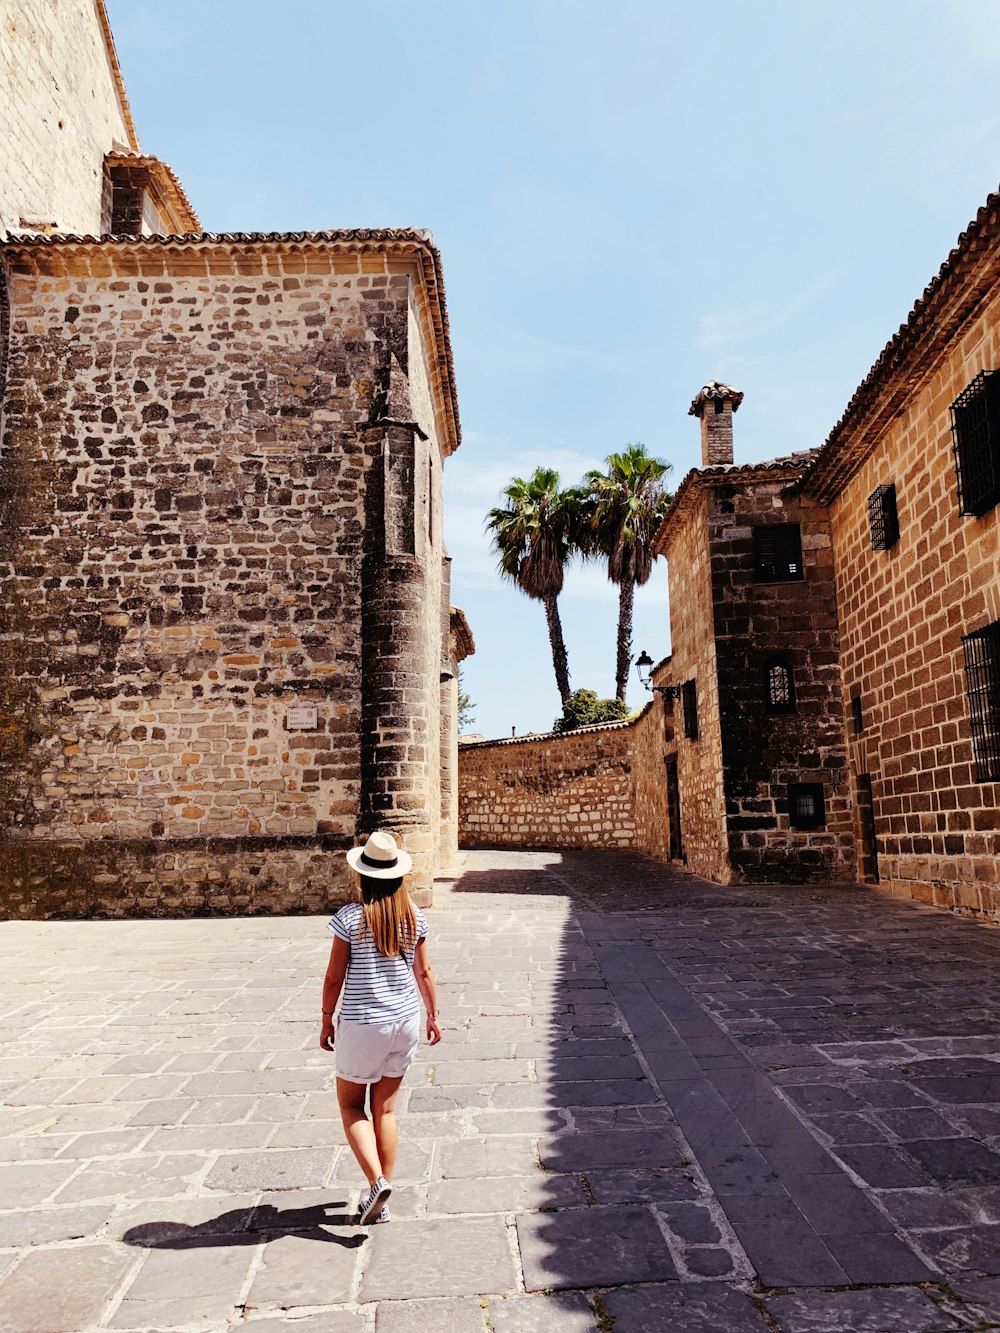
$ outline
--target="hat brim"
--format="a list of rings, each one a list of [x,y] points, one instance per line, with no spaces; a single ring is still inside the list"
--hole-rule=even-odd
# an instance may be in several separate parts
[[[361,875],[367,878],[388,880],[400,878],[409,872],[412,867],[412,858],[401,848],[397,849],[397,856],[394,864],[383,869],[361,862],[364,850],[363,846],[347,850],[346,857],[349,866]]]

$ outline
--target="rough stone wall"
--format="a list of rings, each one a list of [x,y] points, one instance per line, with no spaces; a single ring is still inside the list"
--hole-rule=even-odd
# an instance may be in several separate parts
[[[708,538],[708,501],[704,492],[696,498],[684,522],[673,535],[668,552],[671,639],[671,675],[674,682],[696,681],[699,737],[694,741],[685,737],[680,702],[674,708],[683,847],[690,870],[724,885],[733,881],[727,834],[713,602],[713,577]]]
[[[459,756],[460,781],[459,836],[462,847],[633,847],[636,840],[632,795],[630,728],[622,724],[610,728],[461,746]]]
[[[708,515],[729,855],[735,879],[750,882],[851,879],[855,872],[855,844],[844,735],[835,590],[829,516],[822,506],[779,481],[737,481],[731,486],[712,486]],[[757,582],[754,571],[753,527],[770,522],[800,525],[804,578],[785,582]],[[824,788],[825,822],[821,829],[793,829],[788,812],[788,783],[817,783]],[[769,713],[765,664],[777,655],[786,659],[793,672],[795,712]]]
[[[1000,369],[1000,297],[993,297],[896,414],[877,447],[831,506],[842,645],[844,707],[850,719],[850,697],[859,694],[864,728],[859,736],[849,730],[850,761],[855,774],[871,774],[880,877],[884,889],[920,900],[997,916],[1000,911],[1000,782],[976,782],[964,679],[961,636],[1000,618],[1000,506],[978,518],[959,514],[948,406],[981,370]],[[896,483],[900,539],[888,552],[871,550],[866,500],[879,484]]]
[[[4,629],[0,647],[2,769],[0,867],[8,915],[74,911],[323,910],[347,890],[342,850],[365,824],[392,816],[417,856],[417,894],[430,882],[436,845],[440,643],[438,617],[425,611],[440,594],[440,553],[414,549],[414,430],[405,368],[411,357],[407,276],[377,256],[239,253],[218,248],[210,262],[194,252],[131,252],[132,276],[47,276],[14,257],[10,352],[0,467],[0,582]],[[374,757],[364,772],[359,736]]]
[[[441,753],[440,757],[441,779],[441,813],[439,851],[439,862],[444,869],[453,866],[457,860],[458,846],[458,750],[457,727],[458,703],[458,673],[440,682],[441,730]]]
[[[101,222],[104,156],[115,142],[129,147],[129,133],[118,98],[95,0],[4,0],[0,32],[0,104],[4,109],[4,132],[0,137],[0,239],[6,230],[33,229],[52,223],[61,232],[98,234]]]
[[[633,816],[636,830],[636,849],[659,860],[670,860],[670,833],[667,804],[665,761],[667,747],[673,747],[673,718],[666,710],[662,696],[657,694],[632,724],[630,730],[632,741]]]
[[[663,758],[663,712],[653,703],[631,722],[535,737],[461,745],[459,752],[459,839],[461,847],[593,847],[634,850],[665,859],[669,845]]]

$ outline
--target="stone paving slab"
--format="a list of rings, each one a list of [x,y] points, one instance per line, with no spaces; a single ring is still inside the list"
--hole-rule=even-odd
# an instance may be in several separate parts
[[[391,1225],[362,1229],[353,1224],[360,1177],[342,1141],[330,1058],[316,1046],[316,1007],[329,941],[320,919],[15,923],[0,925],[6,968],[0,1023],[0,1333],[225,1332],[238,1328],[301,1333],[487,1333],[590,1333],[616,1326],[617,1333],[931,1333],[1000,1326],[1000,936],[969,922],[857,889],[721,889],[641,858],[604,853],[468,853],[465,876],[441,884],[429,919],[447,1031],[441,1048],[422,1050],[400,1097],[403,1141]]]
[[[516,1296],[490,1300],[489,1312],[493,1333],[594,1333],[597,1326],[595,1313],[590,1303],[581,1292],[556,1292],[542,1296],[533,1295],[522,1297]]]

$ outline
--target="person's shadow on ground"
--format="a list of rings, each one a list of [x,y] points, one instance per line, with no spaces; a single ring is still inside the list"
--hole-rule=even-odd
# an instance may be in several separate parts
[[[312,1205],[308,1207],[280,1209],[271,1204],[235,1209],[197,1224],[187,1224],[175,1221],[152,1221],[129,1228],[121,1238],[129,1245],[152,1249],[176,1249],[259,1244],[263,1234],[271,1238],[293,1235],[325,1243],[334,1243],[346,1248],[358,1248],[367,1239],[367,1230],[358,1230],[357,1213],[349,1212],[347,1201],[334,1201],[329,1204]],[[337,1234],[328,1228],[345,1226],[356,1228],[350,1235]]]

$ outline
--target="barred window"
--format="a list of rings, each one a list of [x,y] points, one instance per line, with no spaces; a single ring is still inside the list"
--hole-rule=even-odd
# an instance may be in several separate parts
[[[977,781],[1000,781],[1000,619],[962,638],[966,689]]]
[[[1000,501],[1000,371],[981,372],[951,405],[952,434],[957,476],[960,513],[981,516]]]
[[[795,524],[757,526],[753,531],[755,576],[757,581],[766,582],[793,581],[803,578],[800,526]]]
[[[816,828],[825,826],[825,814],[824,791],[822,784],[790,784],[788,790],[789,817],[792,827],[802,829]]]
[[[697,698],[695,680],[691,679],[683,683],[681,688],[684,734],[687,739],[696,740],[698,735]]]
[[[790,662],[784,658],[773,658],[768,661],[765,667],[767,708],[770,713],[791,713],[796,711],[793,670]]]
[[[899,540],[898,511],[895,484],[879,485],[868,499],[868,508],[871,544],[872,550],[888,550]]]

